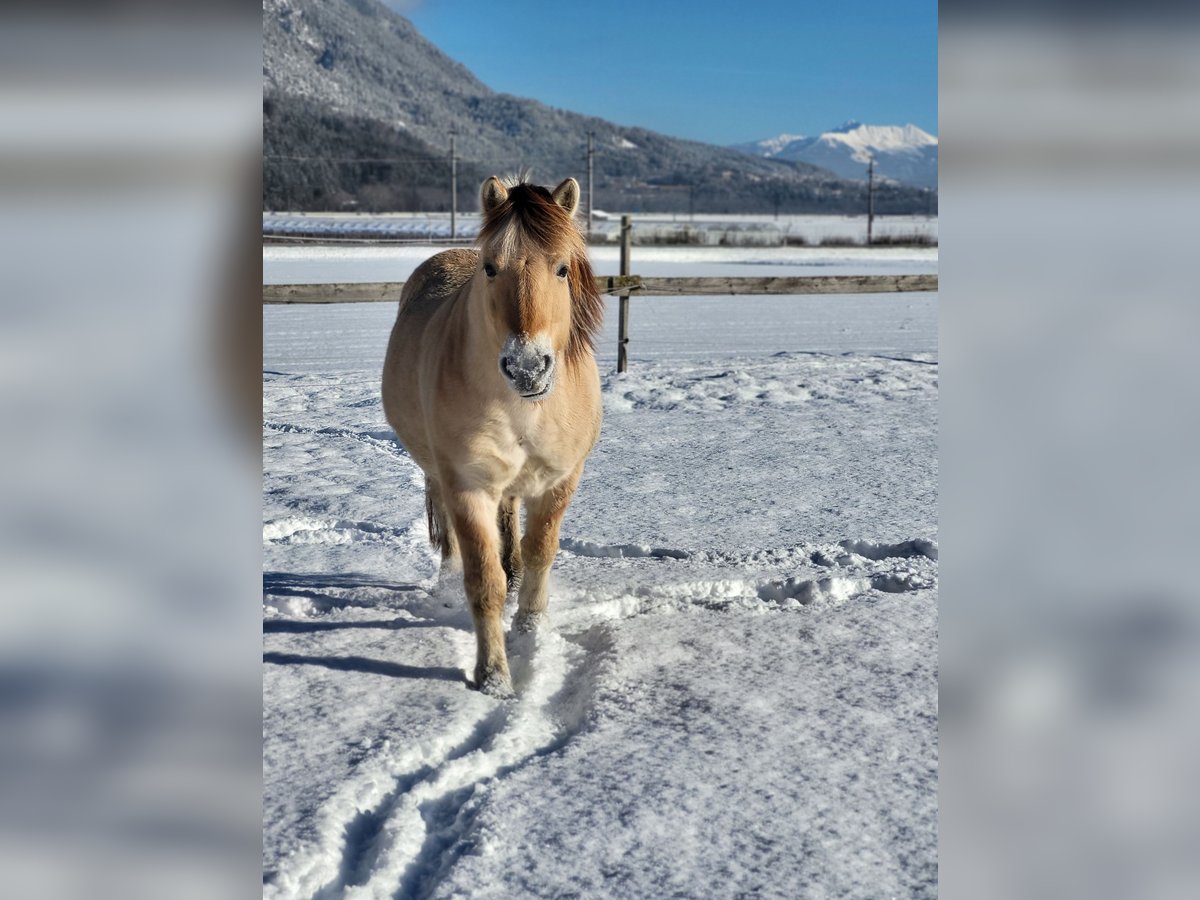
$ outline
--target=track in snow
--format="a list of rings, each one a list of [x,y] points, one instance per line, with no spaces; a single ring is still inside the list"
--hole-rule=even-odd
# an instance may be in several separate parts
[[[477,786],[504,775],[537,756],[561,749],[581,727],[589,705],[588,688],[595,680],[583,671],[605,665],[594,637],[577,635],[569,641],[549,630],[533,636],[510,636],[513,676],[519,697],[512,701],[497,703],[465,731],[445,736],[428,752],[387,748],[357,784],[349,784],[343,793],[361,791],[365,801],[355,805],[352,813],[329,818],[322,824],[323,841],[288,861],[263,890],[269,897],[425,897],[439,876],[462,850],[457,844],[472,822],[472,800]],[[266,662],[286,664],[293,661],[266,653]],[[394,772],[381,787],[380,769]]]
[[[600,591],[566,591],[550,608],[556,624],[534,635],[509,635],[516,700],[495,702],[477,720],[441,737],[434,748],[423,751],[387,747],[360,780],[361,803],[337,806],[342,813],[324,823],[322,841],[287,862],[264,889],[267,897],[369,898],[429,896],[457,858],[470,849],[464,844],[478,811],[477,788],[503,777],[535,758],[562,749],[585,726],[599,671],[617,665],[607,632],[615,621],[670,611],[759,608],[776,614],[839,605],[873,590],[892,593],[928,589],[936,585],[936,545],[922,539],[888,544],[857,541],[746,552],[610,546],[564,537],[562,562],[572,555],[589,559],[629,559],[654,569],[657,584]],[[339,591],[343,608],[356,605],[355,588],[383,588],[416,601],[407,607],[427,613],[444,601],[432,584],[381,584],[366,580],[289,576],[271,572],[263,578],[265,599],[300,591],[323,600],[322,613],[334,609]],[[698,561],[705,567],[740,568],[769,561],[837,568],[846,574],[757,578],[748,574],[662,582],[660,562]],[[466,670],[446,667],[410,667],[356,657],[313,658],[268,652],[263,662],[278,665],[322,665],[333,669],[374,672],[383,676],[435,678],[468,683]],[[396,621],[383,619],[363,624],[379,628],[464,626],[465,620],[442,617]],[[322,622],[271,618],[264,623],[266,633],[320,631]],[[873,564],[908,565],[916,558],[927,565],[913,569],[872,571]]]

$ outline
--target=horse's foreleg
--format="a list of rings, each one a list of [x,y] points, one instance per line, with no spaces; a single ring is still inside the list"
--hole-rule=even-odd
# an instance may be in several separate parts
[[[510,591],[520,584],[523,572],[521,551],[520,518],[520,501],[514,497],[506,497],[501,500],[499,508],[498,524],[502,545],[502,563],[507,579],[507,586]]]
[[[456,531],[462,556],[465,591],[473,614],[477,641],[477,658],[475,670],[475,686],[482,691],[497,696],[511,695],[512,687],[506,658],[504,636],[501,619],[506,597],[506,577],[501,563],[497,500],[484,492],[475,491],[451,494],[447,498],[450,517]]]
[[[526,532],[520,545],[525,569],[519,593],[519,603],[514,625],[518,630],[527,631],[535,629],[544,615],[548,600],[548,576],[558,550],[561,521],[578,483],[582,470],[581,465],[570,477],[543,495],[527,502]]]

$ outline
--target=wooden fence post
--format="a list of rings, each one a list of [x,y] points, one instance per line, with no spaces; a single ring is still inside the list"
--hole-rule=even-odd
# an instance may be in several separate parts
[[[619,324],[618,357],[617,372],[622,373],[627,370],[628,359],[627,355],[629,314],[629,302],[630,296],[628,292],[624,292],[619,295]],[[621,220],[620,275],[627,276],[631,274],[630,264],[632,230],[631,219],[630,215],[623,215]]]

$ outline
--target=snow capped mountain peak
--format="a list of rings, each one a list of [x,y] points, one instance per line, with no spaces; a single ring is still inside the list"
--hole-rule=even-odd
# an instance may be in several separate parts
[[[840,141],[860,153],[875,151],[901,152],[924,147],[937,145],[937,138],[910,124],[903,126],[874,126],[853,122],[846,122],[843,126],[822,134],[819,140],[830,141]]]
[[[848,119],[841,125],[833,129],[830,129],[830,132],[849,132],[862,127],[862,123],[854,119]]]
[[[913,125],[867,125],[852,118],[840,125],[815,137],[802,137],[785,134],[735,147],[743,152],[790,161],[806,162],[823,167],[843,177],[865,179],[867,163],[874,157],[877,175],[915,186],[937,188],[938,138]]]

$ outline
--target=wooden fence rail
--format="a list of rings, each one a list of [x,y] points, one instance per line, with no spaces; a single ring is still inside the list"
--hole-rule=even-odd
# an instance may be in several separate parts
[[[648,297],[741,295],[793,295],[922,292],[937,292],[939,276],[931,274],[914,275],[858,275],[779,277],[650,277],[634,275],[601,276],[595,280],[602,294]],[[405,282],[373,282],[369,283],[296,284],[263,285],[263,304],[292,304],[397,302]]]

